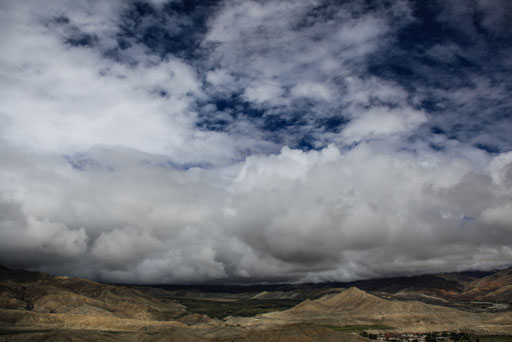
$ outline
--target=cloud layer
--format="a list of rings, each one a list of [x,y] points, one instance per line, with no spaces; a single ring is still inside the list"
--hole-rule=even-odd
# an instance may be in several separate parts
[[[512,160],[510,80],[510,62],[497,51],[512,49],[504,17],[509,7],[506,2],[475,2],[475,6],[425,5],[421,2],[396,1],[388,5],[352,3],[222,1],[210,4],[174,1],[100,3],[86,0],[79,5],[55,0],[44,8],[37,2],[0,2],[0,35],[6,46],[0,54],[0,263],[7,265],[118,282],[138,283],[304,281],[349,280],[378,276],[503,267],[510,263],[512,252]],[[429,18],[433,16],[448,32],[439,32]],[[475,13],[479,21],[467,21]]]

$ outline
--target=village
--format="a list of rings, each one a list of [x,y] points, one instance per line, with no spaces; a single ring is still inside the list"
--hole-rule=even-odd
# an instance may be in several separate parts
[[[391,341],[414,342],[426,342],[449,341],[459,341],[476,342],[480,342],[479,338],[475,335],[470,333],[443,331],[441,332],[417,333],[398,333],[394,332],[374,333],[362,332],[361,335],[370,339],[381,341]]]

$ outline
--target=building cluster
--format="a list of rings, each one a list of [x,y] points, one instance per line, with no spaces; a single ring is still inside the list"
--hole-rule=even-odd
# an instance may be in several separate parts
[[[416,333],[400,333],[394,332],[372,333],[362,332],[361,335],[368,338],[379,341],[415,342],[440,342],[444,341],[448,342],[452,341],[457,342],[480,342],[478,337],[472,334],[467,333],[444,331],[442,332]]]

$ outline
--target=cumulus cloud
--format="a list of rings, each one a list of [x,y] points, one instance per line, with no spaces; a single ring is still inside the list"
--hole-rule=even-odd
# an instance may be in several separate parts
[[[250,101],[258,104],[273,100],[274,102],[279,101],[282,97],[283,93],[283,89],[275,82],[268,81],[254,84],[252,84],[244,90],[244,96]]]
[[[387,256],[380,261],[390,264],[384,272],[393,272],[393,268],[436,269],[429,264],[433,259],[449,257],[448,246],[461,244],[461,251],[467,255],[470,264],[481,246],[498,242],[491,236],[496,233],[502,238],[506,238],[508,228],[488,234],[494,228],[474,222],[486,217],[486,211],[491,207],[499,208],[510,200],[507,195],[508,188],[502,188],[493,183],[487,174],[472,174],[473,164],[463,159],[451,159],[447,156],[423,154],[421,161],[409,153],[388,155],[386,151],[371,145],[362,145],[344,155],[332,146],[320,152],[305,153],[298,151],[283,150],[279,156],[248,159],[237,181],[236,202],[241,208],[235,210],[240,221],[236,231],[246,243],[285,262],[304,264],[331,263],[331,267],[341,264],[347,267],[353,262],[359,267],[379,273],[383,263],[371,264],[383,254]],[[356,252],[365,257],[356,259],[346,257]],[[496,256],[504,245],[497,243]],[[508,257],[506,253],[501,256],[503,262]]]
[[[147,152],[169,155],[177,162],[220,161],[218,153],[229,159],[231,155],[224,146],[229,145],[230,139],[215,133],[194,132],[195,114],[192,105],[196,98],[201,96],[201,83],[195,71],[186,62],[174,57],[159,60],[152,56],[135,54],[137,66],[129,65],[105,58],[103,49],[95,49],[90,46],[72,46],[59,35],[54,34],[55,16],[60,15],[83,30],[101,25],[94,20],[83,19],[102,16],[103,6],[80,6],[71,10],[64,6],[65,12],[35,13],[36,5],[28,3],[3,12],[3,24],[7,29],[1,31],[7,45],[0,57],[4,71],[3,78],[5,86],[2,93],[3,138],[14,144],[53,152],[72,153],[78,148],[96,145],[118,145]],[[95,32],[103,40],[110,40],[117,20],[108,17],[100,21],[106,26],[110,25],[111,29]],[[191,154],[188,148],[193,148],[203,145],[204,155]],[[107,12],[114,16],[115,10],[109,8]],[[13,10],[18,16],[9,17]],[[223,146],[215,152],[217,145]]]
[[[372,137],[377,137],[383,135],[391,135],[399,133],[409,132],[413,130],[423,123],[427,121],[426,115],[422,111],[410,109],[391,109],[384,107],[373,107],[357,118],[351,121],[343,131],[342,134],[349,142],[359,141],[365,138]]]
[[[205,170],[200,169],[178,170],[145,160],[111,163],[115,171],[101,170],[81,171],[69,166],[63,159],[30,161],[30,170],[23,171],[11,166],[2,166],[3,179],[16,176],[20,181],[8,193],[3,183],[4,195],[24,203],[24,210],[45,213],[47,221],[26,219],[18,203],[2,204],[10,215],[2,215],[2,241],[9,241],[9,248],[3,249],[2,258],[13,262],[11,251],[40,248],[41,253],[54,253],[69,261],[78,255],[92,264],[78,271],[107,280],[139,282],[201,281],[227,279],[239,281],[284,280],[352,279],[368,275],[403,274],[433,271],[499,267],[510,258],[510,230],[509,209],[511,205],[509,170],[512,164],[502,156],[491,158],[482,153],[476,158],[462,146],[451,154],[433,152],[423,145],[421,156],[410,152],[396,153],[393,149],[371,143],[343,152],[333,145],[319,151],[306,152],[284,148],[279,154],[253,156],[233,168]],[[40,187],[41,179],[28,179],[29,175],[49,167],[61,170],[61,174],[51,173],[53,187]],[[32,261],[33,250],[26,260],[16,260],[17,265],[26,265]],[[45,195],[56,207],[40,206]],[[107,160],[115,160],[115,151],[109,151]],[[49,263],[45,269],[63,269]]]
[[[46,258],[53,258],[58,257],[68,259],[78,256],[86,252],[87,235],[83,226],[78,229],[71,229],[64,224],[56,222],[52,222],[47,219],[42,220],[32,216],[27,216],[23,211],[20,204],[11,200],[9,201],[3,200],[0,203],[0,211],[2,219],[0,221],[0,230],[2,238],[2,257],[11,259],[24,264],[30,264],[46,262]],[[38,257],[43,257],[42,261],[37,260]]]
[[[512,124],[508,116],[507,81],[490,71],[471,69],[467,80],[445,76],[431,65],[455,63],[463,57],[488,69],[476,51],[454,41],[424,43],[423,55],[431,61],[420,63],[416,46],[407,51],[406,30],[422,24],[417,2],[402,1],[368,8],[352,1],[341,5],[311,1],[222,1],[207,8],[200,5],[185,9],[180,1],[114,2],[105,5],[89,0],[73,6],[56,0],[43,9],[38,2],[1,3],[1,35],[6,47],[0,54],[0,159],[0,264],[126,283],[305,281],[350,280],[376,276],[504,267],[511,259],[512,157],[510,138],[500,134]],[[475,32],[465,13],[443,6],[435,20],[462,23],[470,37]],[[495,38],[505,29],[491,24],[500,2],[475,7],[484,14],[482,25]],[[414,71],[401,70],[390,56],[414,65]]]

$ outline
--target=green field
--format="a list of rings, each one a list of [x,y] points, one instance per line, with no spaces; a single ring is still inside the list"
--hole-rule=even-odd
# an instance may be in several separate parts
[[[325,327],[338,331],[349,332],[359,332],[369,330],[392,330],[395,328],[390,326],[384,325],[354,325],[338,326],[326,325]]]
[[[512,336],[510,335],[506,336],[479,336],[479,338],[480,342],[512,342]]]
[[[3,327],[1,328],[0,329],[0,335],[12,335],[17,334],[36,333],[45,333],[53,331],[50,329],[31,329],[15,328]]]
[[[276,311],[281,311],[286,310],[298,304],[298,301],[292,300],[226,300],[204,299],[182,298],[175,298],[176,301],[186,306],[189,313],[198,313],[206,315],[212,318],[217,318],[221,319],[228,316],[233,316],[250,317],[258,314]]]

